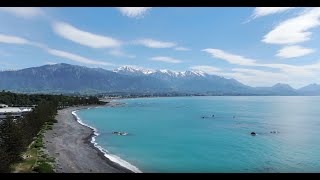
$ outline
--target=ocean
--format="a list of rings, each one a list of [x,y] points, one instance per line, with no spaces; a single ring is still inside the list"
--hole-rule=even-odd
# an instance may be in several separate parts
[[[96,129],[98,135],[93,140],[106,154],[112,160],[136,172],[220,172],[237,173],[246,172],[259,173],[278,172],[282,173],[291,172],[320,172],[320,97],[274,96],[202,96],[198,97],[144,98],[116,100],[125,104],[118,107],[103,107],[81,110],[76,113],[81,122]],[[115,131],[128,132],[127,137],[111,133]],[[255,136],[251,136],[251,132],[256,132]]]

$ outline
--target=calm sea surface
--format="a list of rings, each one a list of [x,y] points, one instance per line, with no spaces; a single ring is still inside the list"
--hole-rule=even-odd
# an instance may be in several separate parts
[[[277,96],[271,97],[236,97],[221,96],[217,97],[184,97],[162,98],[147,98],[118,100],[126,104],[120,107],[107,107],[82,110],[76,112],[83,122],[97,129],[99,135],[95,139],[96,143],[113,155],[119,157],[144,172],[320,172],[320,97],[281,97]],[[113,135],[112,131],[124,131],[130,133],[126,136]],[[257,132],[256,136],[249,135],[252,131]],[[269,133],[276,130],[280,133]],[[207,117],[215,115],[209,118],[202,118],[203,116]]]

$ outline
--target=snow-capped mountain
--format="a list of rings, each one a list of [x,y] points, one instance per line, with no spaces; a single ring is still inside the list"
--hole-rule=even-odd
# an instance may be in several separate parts
[[[146,69],[134,67],[126,66],[122,66],[112,71],[115,72],[116,72],[120,74],[128,75],[143,76],[147,76],[154,77],[167,80],[171,79],[180,78],[189,78],[202,77],[206,77],[209,75],[204,72],[200,71],[190,71],[178,72],[165,69],[155,70]]]
[[[16,71],[8,71],[0,72],[0,90],[11,90],[19,92],[99,92],[103,92],[156,93],[200,93],[220,95],[310,95],[320,95],[320,85],[313,84],[297,90],[286,84],[277,84],[271,87],[251,87],[243,84],[234,79],[230,79],[214,75],[209,75],[200,71],[191,71],[177,72],[169,70],[150,70],[129,66],[118,68],[114,72],[99,68],[91,68],[67,64],[63,64],[47,65],[23,69]]]
[[[118,74],[130,75],[134,75],[139,76],[146,75],[150,74],[154,72],[153,70],[145,69],[137,67],[127,66],[123,66],[113,70],[113,72],[120,73]]]
[[[10,71],[0,72],[0,89],[9,90],[13,90],[27,92],[52,91],[69,92],[74,91],[78,92],[83,91],[116,92],[147,92],[168,91],[170,88],[167,83],[155,78],[147,77],[129,76],[98,68],[92,68],[62,63],[61,64],[49,65],[44,65],[44,66],[28,68],[17,71]]]
[[[208,74],[202,71],[183,71],[185,72],[180,72],[179,75],[181,77],[207,77],[208,75]]]
[[[145,77],[157,79],[161,80],[169,85],[173,89],[178,91],[189,92],[205,92],[209,91],[216,92],[224,92],[228,91],[233,93],[237,91],[242,92],[248,91],[249,87],[242,84],[237,81],[232,79],[228,79],[218,76],[214,75],[210,75],[204,72],[200,71],[195,71],[189,70],[181,72],[178,72],[170,70],[163,69],[159,70],[148,70],[141,68],[137,68],[125,66],[114,70],[114,72],[127,75],[141,77]]]

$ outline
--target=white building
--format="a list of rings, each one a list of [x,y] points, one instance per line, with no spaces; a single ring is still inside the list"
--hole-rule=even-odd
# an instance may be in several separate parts
[[[0,104],[0,108],[5,108],[9,106],[5,104]]]
[[[15,107],[3,107],[5,108],[0,108],[0,119],[2,119],[6,118],[9,114],[14,118],[18,118],[22,116],[31,111],[32,111],[32,108]]]

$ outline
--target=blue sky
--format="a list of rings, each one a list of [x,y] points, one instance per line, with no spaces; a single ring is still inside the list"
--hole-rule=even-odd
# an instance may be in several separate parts
[[[169,69],[175,71],[198,70],[228,78],[234,78],[245,84],[253,86],[269,86],[279,83],[287,83],[297,88],[313,83],[320,83],[320,54],[318,48],[320,44],[320,8],[291,8],[285,7],[261,8],[215,8],[211,7],[201,8],[114,8],[110,7],[100,8],[81,8],[0,8],[0,70],[15,69],[58,63],[65,63],[110,69],[126,65],[150,69]]]

